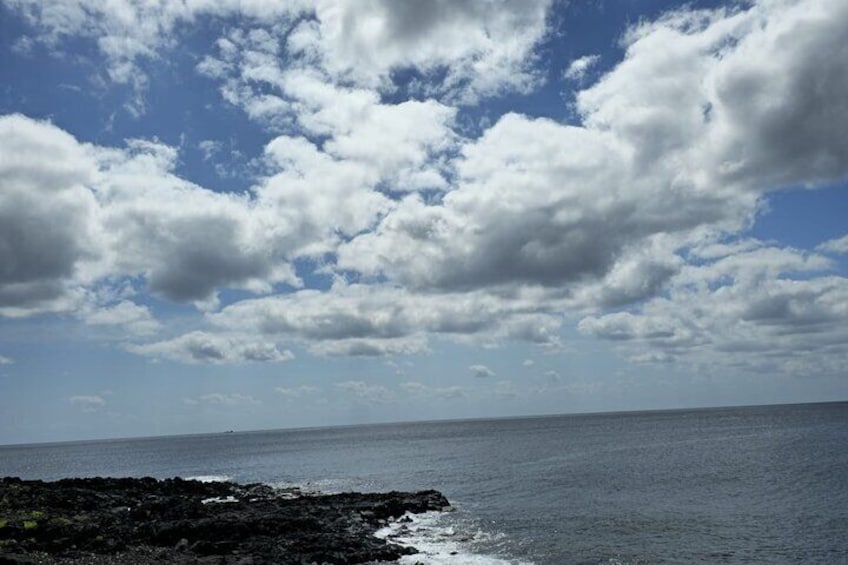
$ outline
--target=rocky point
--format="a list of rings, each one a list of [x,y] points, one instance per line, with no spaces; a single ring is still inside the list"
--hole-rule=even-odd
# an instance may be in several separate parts
[[[437,491],[375,493],[305,494],[295,489],[278,490],[262,484],[210,483],[179,479],[127,478],[83,478],[48,482],[0,478],[0,563],[135,564],[158,563],[293,564],[351,564],[393,561],[416,550],[374,537],[374,532],[389,521],[410,513],[448,509],[448,500]]]

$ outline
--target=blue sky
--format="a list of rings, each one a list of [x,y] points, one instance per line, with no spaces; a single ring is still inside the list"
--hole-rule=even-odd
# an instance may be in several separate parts
[[[548,0],[277,2],[264,1],[0,0],[0,443],[8,443],[409,420],[847,399],[848,354],[848,142],[848,6],[835,0],[736,2],[556,2]]]

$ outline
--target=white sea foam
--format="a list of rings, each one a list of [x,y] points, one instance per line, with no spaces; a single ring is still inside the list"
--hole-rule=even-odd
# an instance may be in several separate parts
[[[213,497],[204,499],[201,501],[203,505],[207,504],[234,503],[239,501],[233,496],[228,496],[226,497]]]
[[[185,480],[193,480],[206,483],[217,482],[227,482],[232,480],[232,476],[222,475],[200,475],[196,476],[185,477]]]
[[[489,544],[499,537],[475,528],[463,528],[449,522],[448,516],[442,512],[430,512],[422,514],[408,514],[402,518],[377,531],[376,536],[404,546],[414,546],[420,553],[402,557],[399,562],[403,565],[440,565],[444,564],[455,565],[533,565],[529,562],[504,558],[475,551],[479,546]]]

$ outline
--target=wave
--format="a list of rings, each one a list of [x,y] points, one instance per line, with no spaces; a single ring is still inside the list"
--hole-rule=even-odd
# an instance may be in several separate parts
[[[402,565],[535,565],[530,561],[506,557],[500,553],[509,547],[509,540],[505,534],[493,534],[482,529],[470,518],[461,516],[461,512],[434,512],[419,514],[406,513],[403,517],[392,521],[375,533],[377,537],[404,546],[417,548],[418,553],[402,557],[398,562]],[[354,490],[376,490],[377,485],[369,485],[360,480],[348,478],[344,479],[321,479],[306,481],[263,481],[281,495],[292,497],[339,493]],[[226,475],[198,475],[184,478],[204,482],[221,482],[232,481],[233,477]],[[224,499],[208,499],[203,503],[214,503],[231,502]]]
[[[193,480],[206,483],[217,482],[229,482],[233,480],[233,477],[226,475],[198,475],[194,476],[184,477],[185,480]]]
[[[508,558],[487,553],[481,547],[496,545],[502,540],[504,534],[492,534],[481,530],[470,524],[463,524],[451,517],[450,513],[438,512],[429,512],[422,514],[407,514],[374,533],[378,537],[405,546],[415,547],[419,553],[402,557],[399,562],[403,565],[439,565],[443,564],[456,565],[533,565],[532,562]]]

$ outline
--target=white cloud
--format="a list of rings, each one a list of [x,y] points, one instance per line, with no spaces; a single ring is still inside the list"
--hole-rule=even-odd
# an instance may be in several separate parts
[[[557,342],[561,321],[558,317],[538,313],[539,298],[531,293],[526,296],[515,295],[506,299],[483,292],[426,295],[413,293],[403,288],[361,284],[347,285],[339,283],[327,291],[303,290],[283,295],[243,300],[207,317],[222,330],[279,338],[293,338],[304,342],[313,352],[356,355],[407,354],[426,350],[428,335],[459,339],[478,337],[497,340],[514,339],[544,344]]]
[[[584,318],[579,325],[580,331],[619,342],[634,362],[668,363],[678,361],[692,367],[729,367],[748,370],[809,375],[840,375],[848,359],[848,285],[848,279],[837,276],[814,276],[830,265],[823,257],[791,251],[765,247],[724,257],[703,265],[686,267],[672,280],[668,297],[655,297],[633,312],[620,312]]]
[[[147,66],[166,60],[167,51],[179,48],[183,30],[196,22],[235,17],[251,31],[253,44],[275,55],[284,44],[289,59],[318,66],[338,83],[353,83],[363,87],[391,90],[391,72],[414,68],[431,84],[424,90],[466,103],[507,91],[527,91],[542,79],[533,69],[534,49],[545,36],[550,0],[487,0],[483,2],[455,2],[443,0],[422,0],[410,3],[371,0],[304,2],[274,2],[237,0],[177,2],[119,0],[104,3],[93,0],[2,0],[6,6],[21,14],[32,27],[32,37],[59,52],[74,39],[83,38],[93,42],[105,61],[105,77],[113,83],[130,85],[135,93],[126,108],[138,117],[145,111],[144,93],[148,86]],[[280,99],[272,95],[252,99],[253,112],[262,112],[260,106],[279,107]],[[203,65],[208,74],[223,73],[222,64],[208,59]],[[434,82],[440,70],[444,76]]]
[[[223,142],[212,140],[204,140],[198,143],[198,149],[202,152],[204,161],[211,161],[219,153],[223,150]]]
[[[334,183],[329,182],[334,162],[309,149],[297,165],[309,169],[313,179],[306,183],[296,181],[299,173],[273,175],[251,195],[217,193],[185,181],[171,174],[178,154],[171,146],[135,139],[124,150],[81,144],[56,126],[17,115],[0,117],[0,176],[4,181],[0,202],[0,254],[4,267],[0,272],[0,315],[20,316],[47,311],[65,311],[80,308],[85,289],[100,280],[142,276],[150,290],[174,301],[212,302],[219,288],[241,288],[254,292],[269,292],[276,283],[301,284],[289,262],[299,255],[330,251],[340,235],[362,231],[387,204],[386,197],[371,191],[365,179],[358,192],[350,190],[350,182],[364,174],[354,165],[338,162]],[[277,138],[269,147],[269,154],[285,161],[294,151]]]
[[[284,362],[293,359],[294,355],[288,350],[280,350],[275,343],[246,337],[215,334],[200,331],[194,331],[172,339],[146,344],[133,344],[127,346],[127,350],[140,355],[189,363],[205,363],[220,364],[254,362]]]
[[[84,315],[85,324],[100,326],[121,326],[131,333],[138,335],[148,335],[156,332],[161,328],[161,324],[154,318],[146,306],[140,306],[128,300],[122,300],[116,304],[92,310]]]
[[[478,139],[463,145],[455,187],[434,203],[409,195],[382,218],[375,230],[359,235],[339,248],[338,266],[372,276],[382,276],[410,288],[434,293],[490,287],[504,293],[517,286],[542,285],[572,295],[572,309],[622,307],[653,296],[684,266],[683,250],[722,234],[733,234],[751,225],[768,191],[800,184],[812,187],[839,181],[848,175],[848,146],[842,133],[848,124],[841,81],[848,76],[848,57],[839,56],[846,44],[848,11],[825,0],[804,2],[763,2],[738,11],[674,12],[655,22],[643,23],[627,35],[625,60],[576,97],[585,123],[578,127],[508,113]],[[807,38],[799,44],[784,41],[789,33]]]
[[[344,338],[314,342],[309,348],[312,353],[320,355],[342,355],[358,357],[367,357],[401,355],[410,355],[429,351],[426,339],[421,334],[401,337],[391,338]]]
[[[838,238],[829,240],[820,244],[815,248],[820,252],[836,254],[848,254],[848,235]]]
[[[718,201],[713,194],[675,194],[650,176],[632,177],[631,148],[608,133],[562,125],[546,119],[534,120],[512,114],[505,116],[480,139],[464,147],[458,186],[437,203],[426,202],[416,196],[407,197],[385,216],[375,230],[358,236],[339,248],[338,266],[371,275],[385,275],[408,287],[439,292],[520,285],[563,287],[611,276],[622,281],[614,292],[616,300],[636,300],[653,291],[676,266],[674,247],[693,229],[722,220],[737,226],[753,210],[756,199],[744,194]],[[630,286],[626,271],[635,271],[650,277],[651,284]]]
[[[448,72],[436,89],[467,103],[506,90],[526,90],[538,81],[530,64],[534,48],[547,32],[546,20],[550,0],[495,0],[479,2],[458,2],[447,0],[427,0],[403,3],[381,0],[322,1],[317,4],[318,27],[310,42],[321,56],[323,65],[333,75],[372,87],[380,87],[386,84],[392,70],[414,68],[425,74],[444,68]]]
[[[295,126],[314,139],[331,138],[322,142],[320,152],[311,142],[289,135],[281,138],[271,156],[279,163],[305,177],[305,182],[315,191],[321,190],[323,175],[314,175],[314,165],[320,165],[322,170],[336,167],[354,184],[357,180],[369,190],[381,182],[394,192],[432,188],[443,189],[447,186],[445,166],[440,157],[455,146],[455,136],[451,130],[457,110],[433,100],[408,100],[394,104],[382,103],[378,92],[366,88],[336,85],[329,76],[314,68],[282,67],[276,45],[265,30],[235,30],[219,41],[217,57],[207,56],[197,68],[200,72],[222,82],[222,96],[229,102],[243,108],[250,117],[273,129],[292,130]],[[286,175],[283,180],[291,183],[291,175]]]
[[[469,370],[475,378],[490,378],[495,376],[497,374],[495,372],[486,366],[481,364],[475,364],[468,367]]]
[[[597,64],[600,59],[600,55],[586,55],[572,61],[564,74],[565,78],[578,81],[583,79],[591,67]]]
[[[300,284],[287,263],[285,242],[269,238],[283,238],[299,227],[278,223],[274,232],[265,231],[262,216],[265,212],[249,196],[217,193],[179,179],[170,173],[177,155],[175,149],[159,144],[138,141],[131,144],[128,151],[98,149],[97,154],[104,166],[96,192],[103,206],[102,223],[110,235],[112,268],[121,273],[145,275],[150,289],[176,301],[206,300],[213,296],[217,288],[229,286],[260,292],[268,291],[272,283]]]
[[[80,287],[101,278],[144,275],[151,290],[175,301],[209,300],[219,288],[228,286],[266,293],[274,283],[300,284],[287,261],[300,248],[334,236],[335,226],[303,227],[311,219],[293,217],[289,223],[274,214],[276,203],[241,195],[215,193],[171,175],[177,151],[165,145],[139,140],[131,141],[126,151],[81,144],[53,125],[14,115],[0,118],[0,143],[7,145],[0,159],[0,178],[4,178],[4,190],[0,193],[1,241],[17,243],[0,246],[5,267],[0,273],[0,311],[8,315],[73,308]],[[290,204],[284,199],[278,199],[281,206]],[[54,219],[60,209],[62,221]]]
[[[2,182],[0,193],[0,308],[0,314],[14,316],[37,312],[71,310],[80,296],[72,280],[78,277],[84,263],[96,259],[99,252],[96,227],[97,203],[87,187],[97,173],[96,164],[72,136],[48,124],[33,121],[19,115],[0,116],[0,178]],[[61,210],[61,221],[57,221],[56,212]]]
[[[343,272],[358,284],[242,300],[208,316],[216,331],[195,331],[169,340],[131,346],[137,353],[189,362],[283,361],[292,355],[277,348],[277,338],[298,340],[315,353],[365,355],[424,352],[433,336],[461,340],[517,339],[556,345],[564,312],[592,313],[579,326],[588,333],[632,343],[640,340],[658,351],[631,355],[638,363],[730,347],[733,340],[779,355],[770,342],[800,355],[807,347],[822,352],[820,359],[841,359],[838,346],[821,341],[842,336],[838,327],[843,278],[822,275],[828,260],[732,238],[754,221],[770,191],[783,187],[815,187],[837,182],[848,176],[848,111],[843,98],[848,88],[848,7],[828,0],[766,0],[730,10],[676,11],[633,28],[624,38],[625,59],[577,96],[581,126],[507,113],[475,140],[460,137],[454,103],[534,84],[533,51],[545,35],[548,2],[319,3],[316,16],[289,29],[302,8],[243,1],[177,3],[4,0],[27,17],[56,49],[69,36],[97,37],[113,81],[143,84],[137,64],[172,46],[179,27],[199,18],[241,14],[245,27],[226,34],[198,69],[221,84],[223,97],[281,131],[264,149],[265,176],[245,194],[215,193],[177,177],[178,151],[158,142],[131,140],[124,149],[82,144],[56,126],[15,115],[0,118],[0,315],[21,316],[45,312],[76,312],[93,324],[123,324],[140,333],[157,329],[149,311],[127,300],[90,307],[91,288],[136,279],[160,297],[215,309],[218,290],[229,288],[264,294],[305,284],[293,265],[297,259],[316,259],[323,273]],[[420,92],[436,98],[387,103],[393,71],[414,68],[421,76]],[[845,237],[821,244],[821,252],[844,253]],[[590,68],[591,56],[572,63],[574,74]],[[701,322],[698,301],[716,306]]]
[[[264,205],[257,211],[260,219],[268,225],[268,232],[292,255],[318,255],[333,251],[341,236],[350,236],[370,228],[378,216],[390,208],[390,200],[373,189],[380,179],[374,169],[355,161],[340,160],[321,151],[313,144],[302,138],[280,136],[269,143],[265,151],[268,158],[280,172],[267,179],[257,190],[258,196]]]
[[[628,360],[634,363],[641,364],[657,364],[670,363],[675,361],[675,357],[667,352],[661,351],[650,351],[646,352],[635,354],[628,357]]]
[[[657,167],[656,158],[674,167],[679,182],[723,192],[729,188],[761,191],[800,184],[810,186],[837,180],[848,174],[848,144],[840,133],[848,118],[841,93],[846,90],[846,26],[848,6],[829,0],[787,1],[777,0],[754,3],[748,10],[678,11],[630,30],[625,60],[595,85],[578,96],[578,103],[588,126],[608,130],[628,140],[638,152],[639,160]],[[789,36],[803,40],[787,42]]]
[[[22,15],[35,31],[31,37],[61,52],[64,42],[82,38],[92,41],[104,58],[106,75],[111,82],[130,85],[135,91],[126,109],[137,116],[144,112],[143,94],[149,83],[144,67],[150,63],[161,63],[163,51],[180,47],[178,40],[181,27],[202,18],[238,16],[248,21],[265,21],[280,24],[305,12],[309,6],[307,2],[294,1],[280,2],[267,2],[263,0],[199,0],[188,2],[171,2],[159,0],[116,0],[105,2],[94,0],[2,0],[5,5]]]
[[[14,364],[14,360],[11,358],[4,356],[0,355],[0,365],[9,365]]]

